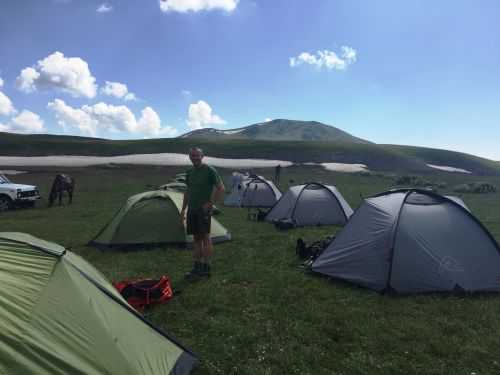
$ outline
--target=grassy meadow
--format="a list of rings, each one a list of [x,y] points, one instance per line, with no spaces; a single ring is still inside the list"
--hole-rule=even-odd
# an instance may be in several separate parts
[[[305,273],[298,268],[299,262],[295,255],[295,242],[299,236],[309,242],[338,231],[339,227],[302,228],[284,232],[278,231],[270,224],[247,221],[247,209],[225,208],[217,219],[231,231],[234,240],[216,245],[212,278],[189,284],[184,282],[183,274],[191,268],[190,251],[168,246],[133,252],[104,252],[85,245],[109,220],[129,196],[167,182],[184,168],[139,166],[106,166],[75,169],[40,168],[11,178],[18,183],[37,184],[46,198],[55,173],[63,171],[76,177],[76,191],[73,205],[47,209],[45,198],[33,209],[20,209],[0,214],[0,231],[21,231],[61,244],[84,257],[113,281],[134,278],[152,278],[165,274],[170,275],[174,288],[180,292],[167,304],[155,307],[146,312],[147,318],[177,338],[196,353],[202,361],[195,374],[428,374],[479,375],[500,373],[500,295],[453,296],[449,295],[386,296],[341,282]],[[354,209],[365,197],[392,187],[393,176],[332,173],[317,167],[291,167],[282,170],[282,190],[286,189],[290,182],[320,181],[335,184]],[[493,194],[462,194],[463,200],[500,243],[500,192]],[[477,177],[461,174],[435,173],[426,175],[425,179],[447,183],[445,193],[456,184],[486,180],[500,188],[500,177]],[[256,172],[272,178],[270,169]],[[226,178],[230,170],[219,170]]]

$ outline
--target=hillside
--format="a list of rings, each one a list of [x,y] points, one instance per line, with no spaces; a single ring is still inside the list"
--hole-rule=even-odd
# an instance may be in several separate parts
[[[296,163],[320,162],[358,163],[367,165],[370,170],[407,173],[431,173],[435,170],[425,164],[433,164],[449,166],[468,170],[477,175],[500,175],[500,163],[470,155],[451,151],[430,149],[410,146],[380,145],[369,143],[326,142],[320,141],[283,141],[269,142],[257,140],[227,139],[172,138],[137,140],[110,140],[70,136],[48,135],[24,135],[8,133],[0,133],[0,155],[5,156],[87,155],[92,156],[114,156],[132,154],[185,153],[193,146],[202,147],[207,155],[225,158],[256,158],[292,161]]]
[[[254,124],[241,128],[224,130],[209,128],[201,129],[190,132],[180,136],[179,138],[228,139],[262,140],[267,141],[329,141],[343,143],[360,143],[367,144],[371,142],[354,136],[333,126],[328,125],[315,121],[301,121],[281,119],[277,119],[267,122]]]
[[[452,151],[422,147],[397,145],[380,145],[380,146],[392,151],[398,152],[412,158],[418,159],[427,164],[446,166],[450,166],[467,170],[479,175],[485,175],[498,174],[500,170],[500,162],[494,161],[487,159],[464,153]]]

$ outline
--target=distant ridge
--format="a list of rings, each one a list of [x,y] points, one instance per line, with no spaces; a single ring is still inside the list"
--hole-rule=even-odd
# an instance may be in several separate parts
[[[430,168],[428,164],[464,169],[476,175],[495,176],[500,175],[500,162],[487,159],[459,152],[413,146],[403,146],[356,142],[328,141],[268,141],[249,139],[228,139],[224,137],[198,138],[194,137],[145,139],[139,140],[113,140],[61,135],[48,135],[38,134],[26,135],[0,132],[0,156],[37,156],[60,155],[113,156],[133,154],[186,153],[190,147],[197,146],[202,148],[207,155],[221,158],[260,159],[285,160],[300,163],[314,162],[319,163],[327,162],[365,164],[371,171],[387,171],[401,173],[436,173],[436,169]]]
[[[192,131],[181,136],[178,138],[226,139],[242,139],[272,141],[323,141],[343,143],[357,143],[368,144],[372,142],[354,136],[333,126],[324,124],[316,121],[304,121],[281,119],[277,119],[266,122],[253,124],[248,126],[235,129],[221,130],[223,129],[206,128]]]

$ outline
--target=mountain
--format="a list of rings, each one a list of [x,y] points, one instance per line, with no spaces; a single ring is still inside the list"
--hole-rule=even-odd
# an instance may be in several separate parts
[[[301,121],[281,119],[277,119],[267,122],[254,124],[241,128],[225,130],[210,128],[206,128],[193,131],[180,136],[179,138],[218,139],[237,139],[273,141],[329,141],[343,143],[360,143],[367,144],[371,142],[354,136],[333,126],[328,125],[315,121]]]

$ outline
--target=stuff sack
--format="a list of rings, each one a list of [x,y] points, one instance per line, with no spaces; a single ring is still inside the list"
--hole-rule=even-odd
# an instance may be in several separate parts
[[[163,274],[159,280],[149,279],[132,281],[126,280],[114,283],[113,285],[128,303],[137,310],[142,311],[148,306],[155,304],[159,304],[164,303],[173,297],[173,292],[169,278]]]

